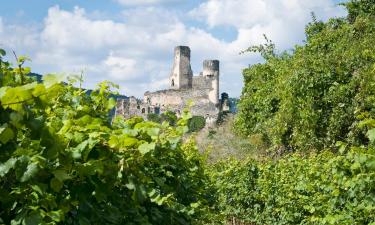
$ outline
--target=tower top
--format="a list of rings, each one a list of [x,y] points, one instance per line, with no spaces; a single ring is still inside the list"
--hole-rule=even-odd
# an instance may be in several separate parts
[[[203,69],[206,69],[212,71],[219,71],[219,60],[204,60],[203,63]]]
[[[175,50],[175,54],[174,61],[172,71],[169,79],[170,81],[170,88],[173,89],[181,89],[192,88],[192,85],[193,73],[191,69],[190,60],[190,54],[191,52],[189,47],[187,46],[176,46],[174,52]]]
[[[175,54],[180,54],[185,56],[189,58],[190,59],[191,50],[190,49],[188,46],[176,46],[174,52],[175,50]]]

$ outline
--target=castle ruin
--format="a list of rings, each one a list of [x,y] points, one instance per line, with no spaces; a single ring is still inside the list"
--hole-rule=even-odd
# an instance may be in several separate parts
[[[169,79],[169,89],[152,92],[145,92],[143,100],[136,99],[134,96],[127,99],[119,99],[117,102],[116,115],[121,115],[127,118],[138,116],[146,118],[149,113],[160,114],[167,111],[175,112],[177,116],[180,116],[182,111],[188,104],[191,101],[193,105],[190,110],[193,115],[199,116],[203,116],[208,124],[212,124],[217,120],[220,110],[224,108],[220,102],[219,97],[219,60],[204,60],[203,65],[203,70],[199,76],[194,76],[191,68],[190,59],[191,52],[189,46],[177,46],[174,51],[174,61],[172,70]]]

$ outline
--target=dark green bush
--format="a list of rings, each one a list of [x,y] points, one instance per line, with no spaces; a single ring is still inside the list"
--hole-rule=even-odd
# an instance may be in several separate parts
[[[328,152],[306,156],[294,154],[277,161],[270,160],[260,163],[252,160],[241,163],[237,161],[226,161],[216,165],[213,174],[213,180],[218,191],[218,212],[227,219],[235,218],[250,224],[271,224],[275,225],[290,224],[306,224],[310,225],[319,224],[375,224],[375,149],[352,147],[348,153],[338,155]]]
[[[337,141],[343,141],[356,145],[365,144],[368,140],[365,136],[367,130],[358,128],[359,118],[365,116],[375,117],[375,77],[374,73],[375,57],[375,31],[374,0],[352,0],[348,4],[350,13],[356,15],[355,21],[351,24],[346,18],[332,19],[325,23],[315,20],[306,27],[307,40],[305,45],[295,47],[293,51],[276,54],[273,43],[268,41],[266,45],[256,46],[248,49],[248,51],[259,51],[266,60],[264,64],[257,64],[245,69],[243,73],[245,83],[239,105],[239,112],[236,121],[236,130],[245,136],[261,135],[271,143],[269,147],[275,150],[296,151],[322,150],[326,148],[334,148]]]
[[[189,132],[195,132],[200,130],[204,128],[206,124],[206,121],[204,117],[202,116],[193,116],[188,122],[188,123]]]
[[[162,119],[161,121],[161,116],[157,114],[153,113],[149,113],[148,115],[147,113],[147,120],[150,121],[158,123],[161,123]]]
[[[177,123],[177,118],[176,113],[175,113],[171,111],[167,111],[161,114],[161,121],[164,122],[164,121],[168,122],[170,126],[175,126]]]

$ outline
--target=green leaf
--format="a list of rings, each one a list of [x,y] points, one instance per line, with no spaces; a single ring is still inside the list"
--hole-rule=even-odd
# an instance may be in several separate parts
[[[115,148],[118,147],[119,143],[119,140],[117,136],[112,135],[109,140],[108,143],[108,144],[111,148]]]
[[[67,173],[65,170],[61,169],[60,170],[56,170],[52,173],[54,174],[55,178],[62,182],[66,180],[72,179],[70,178],[72,177],[68,174]]]
[[[41,96],[41,95],[46,93],[46,89],[44,85],[42,84],[37,84],[32,92],[32,95],[35,97]]]
[[[8,124],[3,124],[0,128],[0,142],[4,144],[5,144],[9,141],[14,138],[14,133],[12,129],[8,127]]]
[[[21,182],[25,182],[32,178],[39,170],[39,168],[36,162],[35,162],[28,164],[28,165],[25,172],[21,178],[20,180]]]
[[[125,137],[127,138],[123,139],[122,143],[124,147],[129,147],[127,148],[135,146],[138,142],[138,139],[130,137]]]
[[[369,137],[370,142],[375,144],[375,128],[372,129],[367,132],[367,133],[368,139]]]
[[[107,108],[109,110],[113,109],[116,105],[117,102],[116,101],[114,98],[110,98],[108,101]]]
[[[60,75],[54,74],[47,74],[43,76],[43,81],[44,85],[48,88],[54,85],[55,84],[59,83],[65,80],[66,76],[61,74]]]
[[[9,171],[10,169],[14,168],[15,164],[16,164],[17,160],[16,158],[12,158],[8,159],[5,163],[1,164],[0,165],[0,177],[2,177],[6,175]]]
[[[40,215],[38,214],[32,214],[25,218],[24,223],[24,225],[38,225],[42,224],[42,219]]]
[[[6,91],[10,88],[6,86],[5,87],[1,87],[0,90],[0,100],[6,93]]]
[[[157,137],[159,135],[160,129],[158,128],[147,128],[147,134],[151,137]]]
[[[59,179],[55,178],[52,178],[50,182],[50,187],[56,192],[58,192],[62,189],[63,185],[63,181],[62,183]]]
[[[135,190],[136,185],[135,184],[133,180],[134,179],[129,179],[129,181],[125,186],[130,190]]]
[[[31,61],[31,60],[28,56],[24,56],[22,55],[18,57],[18,64],[22,64],[27,61]]]
[[[141,144],[138,148],[138,149],[140,152],[140,153],[144,155],[153,150],[154,150],[156,145],[154,144],[156,143],[145,143]]]

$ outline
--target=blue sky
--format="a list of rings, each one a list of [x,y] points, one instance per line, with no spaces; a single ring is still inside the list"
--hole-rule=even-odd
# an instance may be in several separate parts
[[[242,69],[261,60],[257,54],[240,55],[237,53],[251,45],[263,43],[263,33],[274,41],[280,51],[292,48],[295,44],[301,44],[304,38],[304,26],[311,20],[310,12],[314,11],[319,19],[326,20],[331,17],[345,16],[345,10],[337,5],[338,0],[169,0],[62,0],[58,1],[36,0],[14,0],[3,2],[0,8],[0,47],[8,51],[15,50],[18,54],[30,56],[33,61],[29,63],[35,73],[79,73],[83,71],[85,75],[85,86],[92,89],[98,81],[109,80],[119,84],[121,94],[141,97],[145,91],[167,88],[167,79],[172,66],[173,48],[178,45],[189,45],[192,52],[192,66],[194,74],[199,74],[204,59],[219,59],[221,63],[221,92],[228,92],[230,96],[239,96],[242,88]]]

